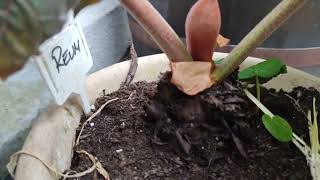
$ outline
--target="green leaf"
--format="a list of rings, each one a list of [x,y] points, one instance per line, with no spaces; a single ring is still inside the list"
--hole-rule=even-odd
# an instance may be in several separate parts
[[[247,81],[252,80],[253,82],[256,75],[255,68],[255,66],[250,66],[252,67],[249,67],[243,70],[238,73],[238,79],[241,81]]]
[[[282,142],[287,142],[292,140],[293,136],[293,132],[291,127],[289,123],[284,119],[279,116],[273,116],[272,119],[269,115],[265,114],[262,116],[262,120],[265,127],[271,135],[279,141]]]
[[[281,62],[280,60],[276,59],[271,59],[264,61],[253,66],[247,68],[238,73],[238,79],[241,81],[250,82],[248,83],[253,83],[255,82],[255,78],[256,76],[258,77],[260,82],[263,83],[267,82],[268,81],[274,77],[278,76],[279,74],[286,73],[286,65]]]
[[[280,60],[276,59],[270,59],[263,62],[257,64],[255,68],[257,76],[261,78],[271,78],[275,77],[280,74],[288,72],[286,70],[286,65],[283,64]]]

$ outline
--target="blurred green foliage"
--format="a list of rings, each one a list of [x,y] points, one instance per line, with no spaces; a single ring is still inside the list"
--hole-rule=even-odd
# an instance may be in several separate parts
[[[38,46],[46,39],[59,31],[64,23],[67,19],[67,13],[70,8],[75,8],[79,0],[1,0],[0,3],[0,79],[5,78],[9,75],[22,67],[30,56],[37,53]]]

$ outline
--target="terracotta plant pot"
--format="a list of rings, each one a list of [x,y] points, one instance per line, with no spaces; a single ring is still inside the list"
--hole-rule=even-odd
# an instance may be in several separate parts
[[[60,107],[53,105],[41,113],[38,119],[34,124],[23,146],[23,151],[31,152],[35,155],[39,157],[48,164],[53,166],[61,172],[69,168],[71,162],[75,137],[75,132],[79,122],[82,112],[76,98],[70,98],[64,106]],[[128,72],[130,63],[129,60],[106,68],[90,75],[87,79],[87,92],[91,103],[94,103],[95,99],[102,95],[103,89],[107,94],[116,91],[124,81]],[[278,89],[282,89],[289,91],[295,86],[314,87],[320,91],[320,79],[293,68],[288,67],[288,73],[281,75],[267,83],[266,86]],[[158,54],[139,58],[138,67],[134,81],[145,81],[149,82],[158,80],[160,73],[164,72],[170,69],[168,60],[164,54]],[[15,174],[16,179],[21,179],[25,180],[32,179],[47,179],[45,180],[55,179],[55,175],[48,170],[40,161],[28,155],[20,155]],[[249,57],[241,66],[242,68],[264,61],[261,59]],[[220,53],[215,53],[214,58],[219,59],[224,57],[228,54]]]

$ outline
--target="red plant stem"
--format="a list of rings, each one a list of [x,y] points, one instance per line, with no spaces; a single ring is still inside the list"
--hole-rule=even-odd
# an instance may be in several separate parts
[[[185,61],[193,61],[192,57],[191,57],[182,41],[170,26],[157,11],[150,3],[148,0],[119,0],[122,4],[127,10],[145,30],[154,40],[168,57],[172,61],[176,62]]]
[[[211,76],[214,84],[218,84],[220,82],[230,74],[248,57],[251,52],[265,40],[286,21],[290,17],[309,0],[282,0],[262,21],[258,23],[254,29],[248,34],[246,36],[231,52],[225,59],[222,64],[217,67],[212,73]]]

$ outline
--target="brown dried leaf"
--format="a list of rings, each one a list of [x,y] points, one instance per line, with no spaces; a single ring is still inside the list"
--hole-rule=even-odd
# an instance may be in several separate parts
[[[223,47],[229,44],[230,43],[230,39],[226,38],[220,34],[219,34],[216,41],[217,41],[218,48],[219,47]]]
[[[200,92],[210,87],[213,83],[213,82],[210,77],[210,75],[215,66],[212,62],[211,62],[192,61],[194,62],[171,62],[171,68],[172,72],[171,83],[173,84],[179,89],[185,93],[189,95],[195,95]]]

